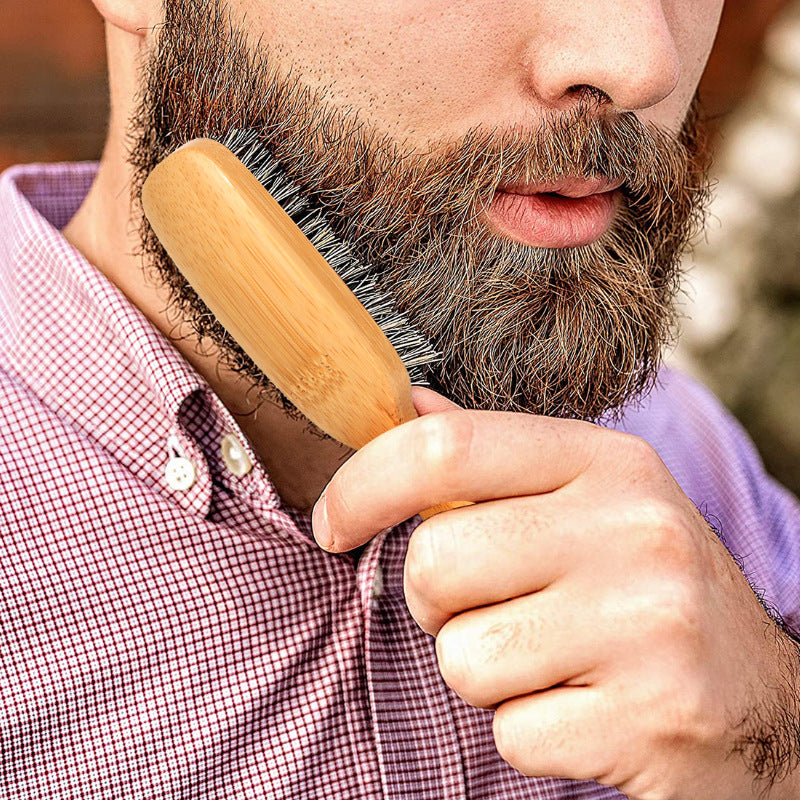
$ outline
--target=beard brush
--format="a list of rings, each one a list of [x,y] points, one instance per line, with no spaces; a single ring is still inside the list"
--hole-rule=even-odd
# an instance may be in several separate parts
[[[321,210],[311,204],[262,144],[254,131],[232,131],[222,142],[199,138],[182,146],[159,163],[143,183],[142,202],[145,215],[166,252],[206,306],[270,381],[318,428],[349,447],[357,450],[379,435],[417,416],[411,397],[411,382],[425,384],[423,367],[439,359],[439,354],[402,314],[395,311],[393,302],[378,286],[367,267],[331,227]],[[438,505],[422,513],[423,518],[469,504],[459,501]]]

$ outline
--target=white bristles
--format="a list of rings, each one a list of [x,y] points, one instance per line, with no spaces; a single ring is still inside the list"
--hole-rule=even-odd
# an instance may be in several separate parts
[[[412,384],[427,385],[424,368],[442,358],[426,338],[415,329],[404,315],[396,311],[392,299],[378,287],[369,266],[361,261],[331,227],[321,210],[312,205],[285,173],[283,169],[262,144],[256,132],[249,130],[232,130],[220,141],[235,155],[278,202],[320,253],[346,284],[383,331],[399,355],[409,373]]]

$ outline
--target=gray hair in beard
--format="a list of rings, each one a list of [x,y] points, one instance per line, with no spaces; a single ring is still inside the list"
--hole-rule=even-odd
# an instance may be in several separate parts
[[[313,92],[272,65],[268,46],[252,41],[220,1],[170,0],[152,59],[144,65],[142,91],[132,129],[133,201],[141,223],[142,253],[158,280],[169,285],[175,309],[202,339],[212,343],[223,361],[293,413],[293,409],[217,321],[174,266],[141,213],[139,197],[143,181],[158,162],[186,141],[201,136],[223,137],[231,128],[253,128],[294,181],[326,212],[333,226],[372,267],[376,278],[398,306],[444,355],[428,376],[433,387],[464,406],[596,419],[649,389],[655,379],[663,347],[672,337],[680,255],[702,222],[708,190],[707,155],[696,103],[677,135],[644,126],[633,113],[616,113],[601,94],[587,90],[569,111],[548,114],[536,130],[472,130],[458,140],[429,142],[422,152],[377,131],[352,110],[336,107],[322,91]],[[500,184],[519,181],[540,183],[578,175],[624,179],[622,207],[610,231],[589,247],[560,250],[536,249],[501,237],[488,229],[480,216]]]

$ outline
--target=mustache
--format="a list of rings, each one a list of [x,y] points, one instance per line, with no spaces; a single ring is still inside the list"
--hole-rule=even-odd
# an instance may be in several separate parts
[[[589,96],[569,110],[549,115],[534,129],[471,130],[458,140],[442,140],[423,149],[404,149],[395,141],[366,136],[364,130],[340,115],[327,126],[324,109],[319,131],[328,148],[311,147],[318,157],[312,162],[286,143],[298,139],[267,133],[263,142],[330,217],[333,225],[367,262],[390,266],[394,261],[412,259],[424,242],[466,236],[478,240],[487,236],[481,216],[499,187],[516,184],[548,184],[567,178],[598,179],[619,183],[625,206],[668,259],[682,244],[661,234],[675,229],[675,220],[686,220],[692,236],[705,217],[698,199],[706,190],[708,154],[695,105],[678,135],[645,124],[633,113],[613,113]]]
[[[411,231],[475,228],[480,214],[501,185],[554,183],[565,178],[600,179],[622,184],[620,189],[629,208],[646,208],[646,227],[657,226],[675,199],[704,184],[709,154],[705,143],[697,138],[703,127],[696,124],[698,109],[694,106],[685,125],[678,134],[644,124],[633,112],[614,112],[589,92],[568,110],[548,113],[535,128],[472,129],[457,140],[442,140],[417,149],[374,133],[349,113],[334,112],[318,101],[309,106],[310,97],[295,97],[290,111],[279,124],[254,125],[264,144],[310,197],[329,213],[335,226],[354,245],[369,239],[367,258],[391,257],[407,250],[402,241]],[[303,154],[292,144],[300,140],[308,144]],[[308,109],[315,109],[316,120],[307,119]],[[316,155],[312,162],[306,155],[310,150]]]
[[[478,191],[494,191],[501,185],[554,183],[564,178],[604,178],[610,181],[621,181],[634,193],[659,183],[669,172],[659,163],[665,134],[654,128],[649,130],[635,114],[607,112],[599,103],[586,99],[568,110],[547,115],[534,130],[525,130],[519,127],[506,130],[473,130],[453,146],[443,145],[440,165],[447,163]],[[425,153],[425,158],[436,160],[436,150]]]

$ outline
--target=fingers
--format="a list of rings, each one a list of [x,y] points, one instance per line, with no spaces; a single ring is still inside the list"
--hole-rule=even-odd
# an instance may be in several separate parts
[[[470,610],[451,619],[439,632],[436,643],[440,671],[447,684],[469,704],[479,707],[492,707],[508,698],[529,694],[569,681],[584,684],[592,683],[606,651],[603,626],[592,609],[571,602],[570,593],[564,589],[551,589],[484,608]]]
[[[587,555],[581,533],[584,514],[578,514],[576,501],[570,495],[556,501],[557,494],[488,502],[433,517],[417,527],[410,539],[404,567],[404,586],[406,602],[412,615],[426,632],[435,635],[448,619],[465,609],[486,606],[543,589],[558,579],[569,569],[575,569]],[[592,527],[596,530],[598,521],[592,520]]]
[[[493,725],[496,746],[501,756],[512,766],[525,775],[563,777],[579,780],[594,780],[613,785],[623,781],[615,755],[625,751],[625,742],[618,741],[627,728],[623,725],[613,724],[618,722],[613,709],[608,707],[607,695],[595,687],[569,686],[555,688],[541,693],[515,698],[504,703],[496,711]]]
[[[327,549],[343,552],[366,542],[380,530],[396,524],[425,509],[450,500],[478,501],[550,492],[576,479],[589,465],[607,432],[585,422],[552,419],[513,413],[466,411],[456,409],[423,416],[381,435],[356,453],[333,477],[314,509],[313,524],[318,543]]]

